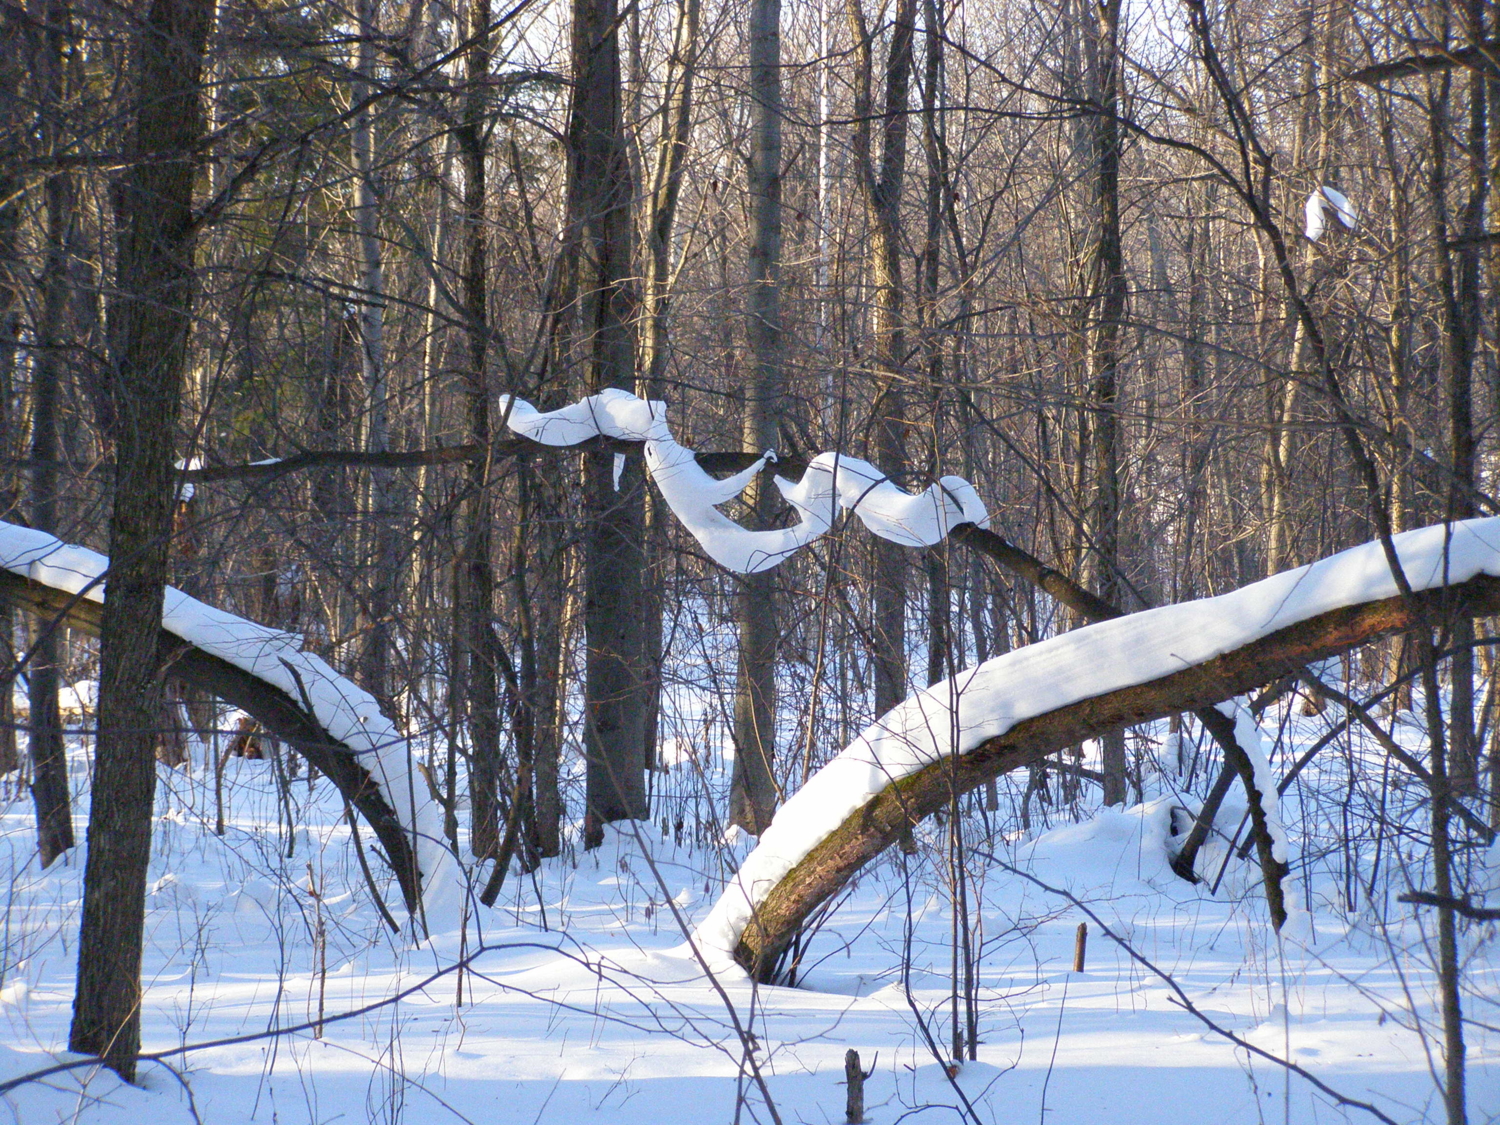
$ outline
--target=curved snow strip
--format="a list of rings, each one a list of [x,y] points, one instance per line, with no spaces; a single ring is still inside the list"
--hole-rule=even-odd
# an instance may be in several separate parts
[[[712,477],[699,466],[692,451],[675,442],[665,419],[665,403],[647,401],[613,388],[554,411],[542,413],[523,400],[503,396],[499,405],[514,433],[549,446],[571,446],[599,436],[644,443],[648,472],[676,516],[717,563],[737,573],[766,571],[829,531],[840,508],[852,510],[874,534],[906,546],[930,546],[939,542],[959,523],[988,526],[988,512],[974,488],[962,478],[949,475],[916,496],[898,487],[866,461],[826,452],[814,458],[798,483],[776,476],[776,487],[799,514],[799,522],[791,528],[756,531],[744,528],[719,512],[716,507],[740,496],[774,454],[769,452],[745,470],[721,481]]]
[[[408,744],[379,709],[375,699],[314,654],[302,651],[302,637],[248,621],[199,601],[170,586],[165,590],[162,627],[191,645],[254,676],[305,705],[328,736],[357,755],[378,786],[382,795],[415,842],[415,851],[425,887],[435,885],[447,863],[440,816],[423,779],[416,774]],[[0,522],[0,568],[48,587],[103,604],[106,586],[100,579],[108,569],[108,557],[35,530]]]
[[[695,943],[728,963],[756,907],[813,849],[886,788],[946,756],[970,751],[1026,720],[1095,697],[1171,675],[1303,621],[1343,607],[1394,597],[1399,593],[1379,543],[1369,543],[1215,598],[1155,609],[1101,622],[1002,655],[914,694],[878,720],[816,774],[782,806],[719,900],[694,932]],[[1404,571],[1415,592],[1460,583],[1482,574],[1500,577],[1500,516],[1414,530],[1394,538]]]
[[[1325,185],[1311,192],[1305,203],[1305,235],[1309,241],[1317,242],[1326,230],[1327,213],[1331,210],[1346,229],[1355,230],[1357,223],[1357,214],[1354,206],[1345,194],[1331,186]]]
[[[1283,864],[1287,863],[1289,851],[1288,840],[1279,812],[1279,791],[1272,772],[1261,728],[1250,711],[1239,700],[1217,706],[1220,711],[1235,722],[1235,739],[1250,761],[1254,772],[1255,785],[1271,839],[1273,859]]]

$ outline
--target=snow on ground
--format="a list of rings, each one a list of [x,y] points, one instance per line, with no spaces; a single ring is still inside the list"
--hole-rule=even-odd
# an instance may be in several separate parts
[[[215,837],[212,775],[163,770],[149,902],[144,1047],[156,1051],[315,1019],[350,1010],[427,982],[402,1001],[311,1033],[213,1048],[142,1067],[143,1089],[125,1087],[105,1071],[81,1070],[0,1094],[0,1122],[120,1123],[569,1122],[585,1118],[664,1125],[770,1120],[733,1021],[753,1033],[756,1059],[782,1122],[842,1122],[844,1051],[854,1047],[873,1072],[865,1091],[869,1121],[961,1121],[959,1090],[979,1121],[1134,1124],[1373,1121],[1331,1105],[1302,1080],[1227,1044],[1174,1004],[1168,988],[1091,927],[1086,971],[1070,972],[1079,908],[1016,874],[970,857],[981,934],[979,1056],[950,1080],[926,1041],[949,1042],[950,912],[940,826],[928,826],[918,857],[888,856],[865,874],[809,946],[797,988],[754,987],[740,974],[720,973],[717,989],[683,947],[683,934],[717,896],[744,842],[727,855],[667,823],[612,831],[604,849],[550,859],[532,876],[512,876],[496,910],[477,908],[468,925],[415,944],[383,930],[364,890],[330,786],[293,778],[281,796],[272,762],[231,760],[225,777],[226,836]],[[1345,900],[1339,856],[1327,843],[1355,792],[1322,798],[1359,746],[1327,759],[1319,790],[1292,788],[1281,806],[1298,873],[1291,896],[1306,907],[1297,937],[1277,943],[1265,922],[1253,867],[1229,860],[1216,894],[1174,878],[1165,861],[1175,805],[1192,806],[1172,773],[1151,774],[1143,805],[1072,817],[1055,784],[1052,805],[1032,804],[1030,832],[974,807],[970,844],[1080,899],[1179,985],[1210,1018],[1401,1122],[1441,1119],[1428,1057],[1434,1050],[1428,959],[1408,909],[1393,903],[1401,882]],[[52,1061],[65,1045],[72,994],[81,855],[42,873],[35,866],[29,799],[12,785],[0,795],[0,885],[7,891],[0,927],[0,1081]],[[1494,925],[1466,931],[1472,1122],[1500,1117],[1500,1042]],[[1362,841],[1350,860],[1359,879],[1407,860]],[[1286,748],[1310,743],[1327,721],[1289,715],[1279,718]],[[1370,759],[1361,799],[1399,801]],[[1500,879],[1500,850],[1474,858],[1476,886]],[[462,976],[446,969],[481,945],[492,947]],[[1202,868],[1214,873],[1227,853],[1222,842],[1206,852]],[[85,787],[86,758],[73,745],[74,784]],[[1231,833],[1245,808],[1230,802],[1220,822]],[[691,786],[685,764],[658,784]]]

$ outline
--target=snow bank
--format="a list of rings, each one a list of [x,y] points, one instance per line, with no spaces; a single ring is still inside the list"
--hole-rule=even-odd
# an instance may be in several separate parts
[[[914,694],[868,728],[785,803],[693,937],[700,946],[726,958],[732,952],[757,903],[821,841],[884,788],[948,754],[966,752],[1028,719],[1095,696],[1150,681],[1201,663],[1301,621],[1349,605],[1396,596],[1399,592],[1379,543],[1369,543],[1221,596],[1147,611],[1093,625],[1006,653]],[[1500,577],[1500,517],[1414,530],[1394,538],[1403,569],[1415,591],[1463,582],[1482,573]],[[1262,754],[1256,773],[1266,782],[1262,792],[1275,795]]]
[[[389,805],[414,839],[418,861],[426,886],[435,885],[445,865],[440,816],[423,780],[416,773],[408,743],[380,711],[374,698],[313,654],[302,651],[302,637],[260,625],[215,608],[168,587],[164,596],[163,627],[192,645],[239,668],[309,706],[313,717],[333,739],[349,747],[373,777]],[[46,533],[0,522],[0,568],[60,591],[102,604],[108,558],[93,551],[63,542]]]
[[[930,546],[942,540],[953,526],[963,523],[988,524],[988,512],[973,487],[960,477],[947,476],[915,496],[896,486],[870,463],[832,452],[816,456],[798,483],[776,476],[777,489],[801,517],[794,527],[760,531],[745,529],[718,511],[717,506],[739,497],[767,463],[776,459],[770,450],[748,468],[721,482],[700,468],[692,452],[675,441],[666,422],[664,403],[647,401],[613,388],[551,412],[542,413],[523,400],[503,396],[499,405],[514,433],[549,446],[571,446],[598,436],[644,443],[648,472],[676,516],[717,563],[740,574],[765,571],[828,532],[840,508],[852,510],[874,534],[907,546]]]

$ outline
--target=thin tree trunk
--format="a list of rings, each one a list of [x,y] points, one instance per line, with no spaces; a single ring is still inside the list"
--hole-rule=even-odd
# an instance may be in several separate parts
[[[193,154],[203,132],[200,73],[214,6],[207,0],[154,0],[137,32],[134,88],[137,106],[128,167],[117,197],[119,244],[110,327],[117,426],[115,482],[109,536],[111,567],[101,625],[98,733],[85,871],[77,983],[69,1046],[75,1052],[100,1056],[125,1079],[133,1081],[140,1038],[140,974],[155,776],[154,733],[162,698],[159,640],[171,529],[175,426],[188,354],[194,274]]]
[[[499,846],[500,723],[497,672],[493,647],[494,579],[492,556],[493,523],[491,488],[494,473],[488,365],[488,259],[489,243],[487,173],[489,130],[486,84],[492,60],[490,0],[472,0],[466,11],[471,45],[465,53],[466,80],[469,84],[462,121],[456,135],[464,175],[462,292],[468,348],[464,373],[469,441],[487,452],[471,470],[460,571],[460,645],[464,662],[465,706],[468,714],[471,817],[469,846],[475,858],[493,857]]]
[[[379,232],[380,200],[374,115],[368,108],[356,116],[351,136],[355,167],[355,215],[359,253],[361,363],[368,413],[365,447],[371,454],[389,451],[389,389],[384,341],[385,284],[382,245]],[[393,622],[400,567],[393,498],[394,473],[388,468],[373,468],[370,472],[368,497],[365,507],[372,568],[367,609],[367,626],[361,663],[366,687],[389,711],[392,705],[390,662],[394,639]],[[379,0],[358,0],[359,39],[354,97],[362,102],[372,90],[376,72],[376,38],[379,33]]]
[[[751,220],[746,327],[752,370],[746,387],[743,439],[746,450],[756,453],[777,447],[785,383],[781,302],[782,223],[781,219],[782,99],[781,89],[780,0],[752,0],[749,29],[752,130],[748,180]],[[739,648],[733,730],[735,756],[730,796],[730,821],[758,835],[769,825],[779,798],[774,769],[776,721],[775,660],[779,638],[772,571],[742,576],[737,594]],[[745,497],[764,526],[774,517],[773,490],[764,474]]]
[[[24,183],[21,173],[27,115],[17,98],[9,98],[0,103],[0,237],[0,455],[17,459],[21,452],[23,422],[15,408],[15,377],[20,356],[22,271],[18,242],[24,199]],[[9,607],[0,607],[0,661],[7,671],[0,677],[0,774],[8,774],[20,768],[14,700],[16,619]],[[28,68],[34,65],[33,39],[19,27],[20,10],[8,10],[0,16],[0,81],[5,89],[22,90]],[[0,514],[9,519],[20,502],[20,486],[16,473],[0,474]]]
[[[1457,520],[1475,516],[1473,493],[1476,477],[1477,447],[1473,416],[1473,376],[1476,353],[1482,340],[1481,262],[1488,183],[1486,78],[1480,69],[1468,71],[1468,190],[1460,221],[1461,247],[1450,252],[1445,156],[1450,77],[1446,71],[1440,83],[1439,101],[1433,105],[1433,195],[1442,310],[1444,375],[1448,390],[1449,442],[1452,475],[1447,498],[1447,517]],[[1474,726],[1472,622],[1458,622],[1452,639],[1449,778],[1455,793],[1470,794],[1479,787],[1478,749]],[[1484,42],[1485,6],[1482,0],[1468,0],[1464,10],[1465,36],[1475,43]]]
[[[698,35],[701,0],[680,0],[663,104],[661,134],[658,141],[651,193],[651,216],[647,231],[646,296],[646,339],[644,347],[644,380],[649,396],[659,396],[670,354],[668,329],[671,298],[673,233],[691,132],[699,44]]]
[[[587,760],[585,845],[602,844],[604,823],[648,816],[644,782],[646,733],[650,699],[642,607],[644,595],[644,472],[640,458],[619,458],[606,450],[584,453],[588,537],[585,546],[585,744]],[[574,90],[568,132],[570,167],[569,220],[578,233],[584,327],[590,343],[588,390],[635,390],[633,326],[636,301],[631,285],[631,172],[623,138],[617,0],[574,0],[572,36]]]
[[[1448,753],[1444,738],[1436,650],[1430,640],[1430,626],[1423,639],[1422,666],[1431,754],[1430,776],[1432,863],[1435,894],[1451,902],[1455,896],[1452,856],[1451,825],[1453,791],[1448,768]],[[1447,1125],[1466,1125],[1466,1051],[1463,1028],[1456,914],[1451,906],[1438,907],[1438,968],[1439,1002],[1443,1032],[1444,1079],[1442,1086]]]
[[[900,199],[904,181],[916,0],[897,0],[885,72],[881,125],[882,145],[878,169],[872,156],[872,90],[874,69],[874,33],[868,28],[859,0],[848,0],[848,12],[855,45],[856,69],[852,146],[857,178],[870,223],[869,264],[874,296],[873,328],[875,344],[872,364],[876,388],[874,459],[884,472],[897,472],[904,466],[906,457],[903,373],[906,357],[903,301]],[[881,715],[906,695],[905,612],[906,557],[903,548],[882,538],[872,539],[873,567],[875,712]]]
[[[58,412],[65,329],[69,309],[68,260],[76,202],[72,177],[60,172],[49,175],[43,188],[47,207],[47,246],[41,281],[41,322],[37,332],[39,348],[33,367],[31,456],[38,464],[31,481],[30,512],[33,527],[53,534],[57,531]],[[35,639],[33,656],[28,668],[29,730],[33,801],[36,810],[39,854],[43,868],[75,844],[65,743],[59,702],[61,638],[58,625],[43,623]],[[54,107],[63,105],[63,40],[71,19],[67,3],[57,2],[50,6],[42,61],[46,96]],[[55,145],[55,127],[47,130]]]
[[[680,0],[661,113],[662,120],[652,175],[647,241],[643,359],[637,394],[649,400],[661,400],[670,353],[669,327],[672,281],[672,246],[686,156],[692,131],[693,100],[697,66],[700,0]],[[643,756],[648,769],[655,766],[663,662],[662,569],[666,556],[664,537],[667,522],[661,501],[648,494],[644,529],[646,585],[644,653],[649,676]]]
[[[1092,99],[1098,107],[1092,118],[1093,159],[1095,163],[1096,234],[1090,280],[1093,319],[1090,355],[1090,460],[1093,466],[1093,499],[1091,528],[1097,588],[1106,602],[1122,604],[1120,521],[1121,500],[1120,465],[1122,446],[1119,418],[1121,335],[1127,292],[1120,221],[1119,186],[1121,132],[1117,119],[1120,83],[1119,44],[1120,0],[1106,0],[1093,6],[1094,20],[1091,42]],[[1123,729],[1102,734],[1103,803],[1110,806],[1125,803],[1127,770]]]

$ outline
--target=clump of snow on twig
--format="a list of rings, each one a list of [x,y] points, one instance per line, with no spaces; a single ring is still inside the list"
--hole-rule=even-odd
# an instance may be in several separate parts
[[[1357,227],[1357,212],[1352,202],[1341,191],[1325,184],[1310,194],[1305,205],[1305,235],[1312,242],[1319,241],[1327,228],[1327,220],[1330,211],[1345,228],[1352,231]]]

